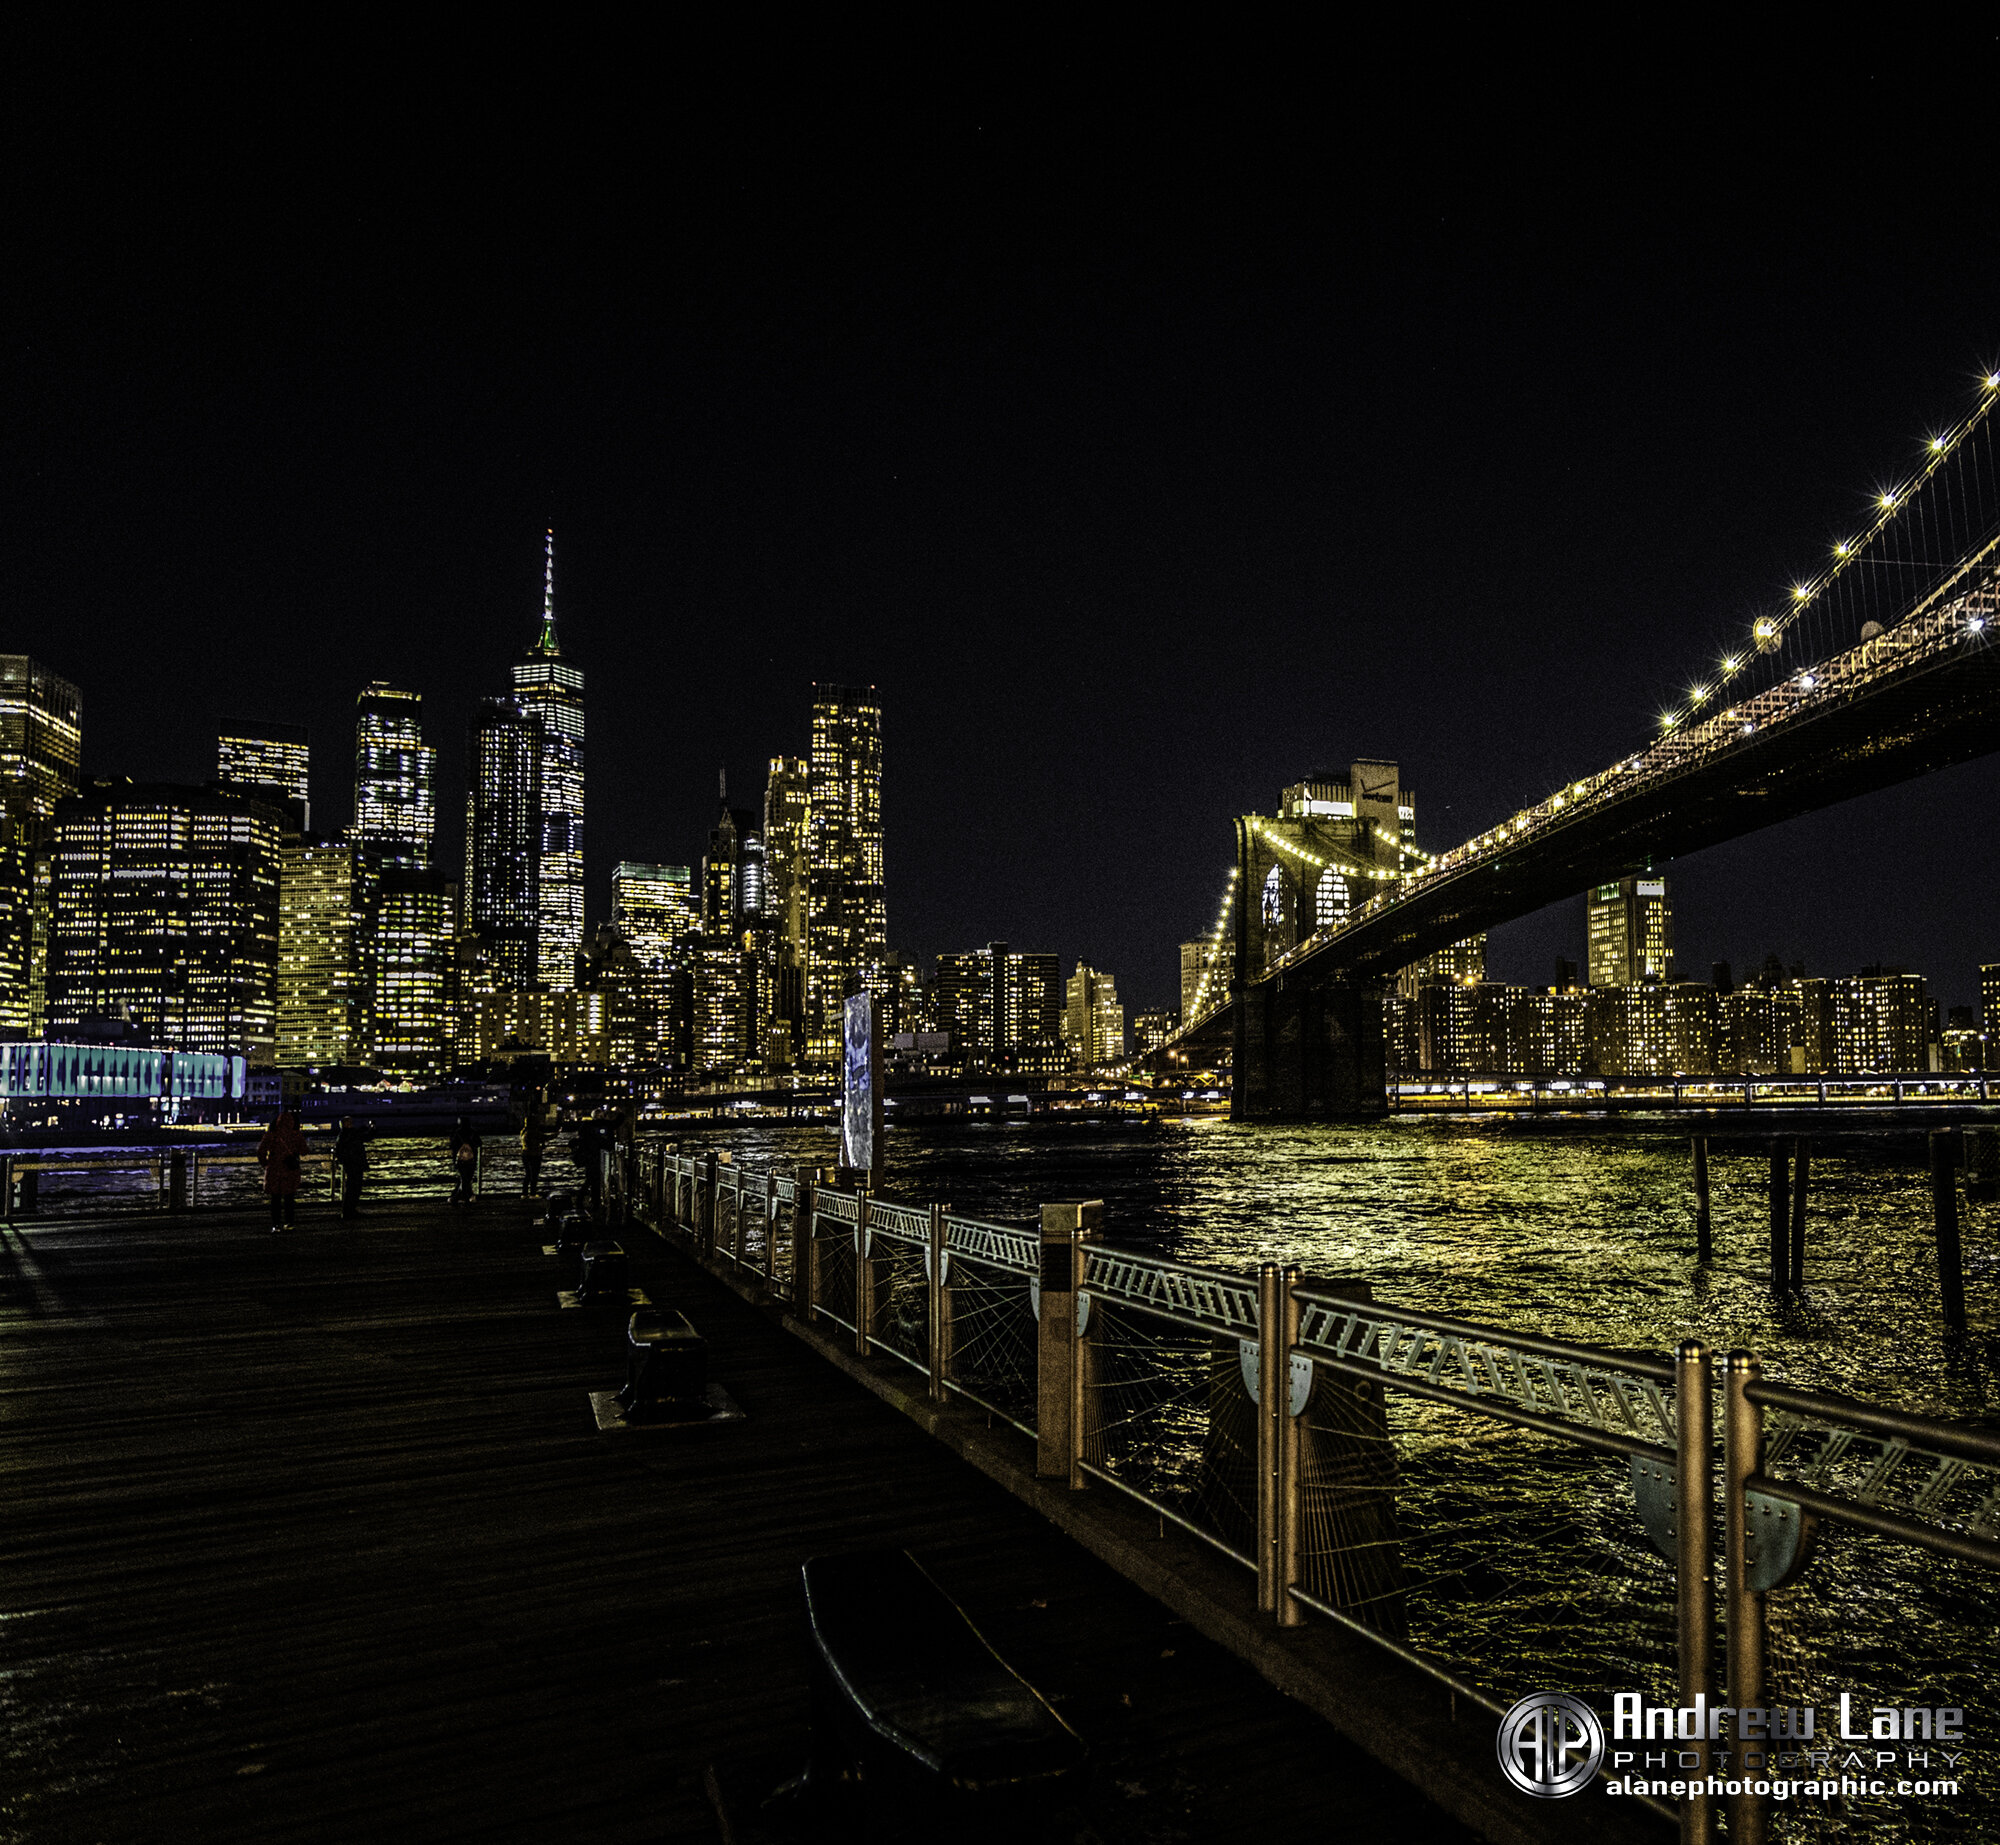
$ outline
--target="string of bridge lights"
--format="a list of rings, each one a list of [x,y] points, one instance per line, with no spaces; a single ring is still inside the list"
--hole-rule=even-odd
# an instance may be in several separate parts
[[[1201,976],[1189,1005],[1189,1018],[1183,1021],[1183,1031],[1202,1015],[1202,1007],[1220,951],[1223,936],[1231,917],[1235,890],[1239,875],[1239,868],[1232,867],[1228,875],[1223,901],[1216,925],[1208,939],[1209,953],[1205,958]]]
[[[1786,633],[1892,523],[1964,441],[1984,422],[2000,399],[2000,371],[1981,379],[1982,395],[1975,409],[1955,429],[1927,438],[1925,465],[1905,482],[1881,490],[1874,496],[1875,516],[1863,533],[1835,543],[1832,561],[1815,576],[1792,584],[1789,605],[1782,615],[1759,617],[1752,625],[1750,650],[1721,656],[1716,683],[1699,682],[1689,687],[1685,710],[1677,706],[1659,714],[1660,732],[1671,733],[1718,693],[1748,664],[1750,653],[1774,654]],[[1800,681],[1807,690],[1817,683],[1809,674]]]
[[[1260,819],[1251,818],[1251,831],[1274,849],[1319,868],[1332,867],[1348,875],[1380,881],[1397,881],[1403,876],[1402,872],[1362,864],[1356,860],[1332,859],[1313,852],[1271,832]],[[1400,849],[1408,850],[1377,828],[1383,838]]]

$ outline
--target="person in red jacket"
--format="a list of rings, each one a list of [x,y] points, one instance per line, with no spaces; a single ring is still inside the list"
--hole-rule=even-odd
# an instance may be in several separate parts
[[[301,1183],[303,1154],[307,1144],[297,1121],[288,1110],[280,1113],[259,1144],[257,1157],[264,1167],[264,1187],[270,1203],[272,1234],[293,1225],[296,1197]]]

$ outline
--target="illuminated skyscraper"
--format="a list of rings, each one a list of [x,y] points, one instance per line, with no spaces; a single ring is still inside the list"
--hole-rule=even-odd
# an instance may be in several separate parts
[[[218,781],[221,786],[262,798],[290,815],[293,831],[302,835],[310,829],[309,790],[309,737],[304,727],[230,720],[223,725],[218,738]]]
[[[887,952],[883,838],[881,711],[872,688],[815,686],[809,773],[808,870],[808,964],[806,972],[807,1048],[812,1062],[831,1065],[840,1054],[843,1000],[851,986],[881,993]]]
[[[357,1061],[362,1020],[362,993],[356,958],[356,931],[361,893],[357,878],[357,848],[351,843],[320,843],[294,839],[285,843],[281,853],[275,1044],[275,1060],[284,1067],[339,1065]]]
[[[810,815],[809,766],[805,759],[780,757],[770,761],[764,800],[765,909],[771,923],[772,991],[770,1030],[773,1063],[786,1064],[794,1060],[804,1046],[804,1006],[808,945],[809,886],[807,848]]]
[[[538,874],[541,865],[543,733],[540,721],[509,698],[479,700],[469,733],[466,840],[465,921],[477,938],[493,976],[505,989],[522,990],[537,985],[540,973],[543,911],[539,899]]]
[[[694,902],[690,867],[623,862],[616,867],[613,883],[613,921],[635,960],[640,1042],[639,1061],[677,1063],[685,1034],[681,1016],[699,921]]]
[[[165,1047],[270,1058],[274,1049],[281,837],[285,818],[262,801],[221,789],[99,781],[57,804],[54,822],[54,913],[48,985],[48,1023],[52,1030],[125,1013]]]
[[[1061,1036],[1084,1068],[1118,1061],[1125,1053],[1125,1010],[1118,1002],[1113,978],[1080,963],[1067,984]]]
[[[552,991],[574,989],[584,921],[584,674],[561,657],[553,605],[553,532],[546,537],[544,612],[538,636],[512,669],[516,704],[539,721],[541,732],[537,890],[539,907],[537,978]]]
[[[42,1026],[51,912],[51,870],[48,854],[56,802],[77,791],[80,759],[81,703],[78,689],[25,655],[0,654],[0,1032],[38,1033]]]
[[[1632,987],[1646,981],[1669,982],[1674,978],[1671,909],[1665,878],[1648,876],[1623,878],[1616,883],[1593,887],[1588,896],[1588,982],[1593,987]]]
[[[953,1054],[965,1065],[1021,1071],[1047,1071],[1063,1068],[1069,1055],[1062,1036],[1064,990],[1055,954],[1013,951],[1002,941],[971,952],[939,955],[933,989],[937,1026],[951,1034]]]
[[[358,695],[355,747],[355,802],[352,835],[374,866],[426,871],[431,865],[435,828],[435,749],[422,741],[422,695],[375,681]]]
[[[367,1005],[363,1061],[382,1071],[405,1076],[443,1075],[453,1061],[450,989],[456,939],[455,890],[437,873],[392,866],[374,875],[369,894],[368,926],[361,947],[361,970]]]

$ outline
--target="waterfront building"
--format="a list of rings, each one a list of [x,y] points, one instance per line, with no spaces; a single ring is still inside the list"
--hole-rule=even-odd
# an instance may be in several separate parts
[[[1064,990],[1057,956],[1049,953],[1012,951],[1005,942],[996,942],[978,950],[938,956],[934,988],[938,1028],[951,1034],[954,1047],[967,1068],[1039,1073],[1059,1072],[1068,1066],[1070,1051],[1062,1036]]]
[[[1132,1038],[1134,1051],[1141,1055],[1158,1047],[1179,1030],[1181,1015],[1178,1008],[1140,1010],[1132,1017]]]
[[[56,803],[52,843],[54,921],[49,958],[48,1013],[52,1032],[96,1018],[127,1016],[159,1046],[269,1060],[274,1053],[281,843],[286,818],[262,801],[223,789],[103,780]]]
[[[82,702],[77,688],[25,654],[0,654],[0,1033],[38,1037],[44,1026],[54,878],[49,854],[57,802],[78,792]]]
[[[1932,1032],[1932,1013],[1924,977],[1898,971],[1869,969],[1860,974],[1832,982],[1835,1071],[1840,1075],[1922,1071],[1928,1069]]]
[[[1234,938],[1225,930],[1220,936],[1184,943],[1180,946],[1180,1018],[1191,1024],[1202,1014],[1227,1000],[1230,994],[1234,960]]]
[[[1739,986],[1718,997],[1718,1070],[1741,1075],[1782,1074],[1790,1071],[1792,1046],[1801,1041],[1802,998],[1796,989],[1782,985],[1770,986],[1761,984]]]
[[[1989,1033],[2000,1032],[2000,963],[1982,965],[1979,970],[1980,1012],[1981,1026]]]
[[[1086,1068],[1120,1061],[1125,1055],[1125,1009],[1118,1003],[1114,979],[1081,962],[1067,984],[1061,1034],[1079,1065]]]
[[[260,798],[289,816],[292,833],[302,836],[310,830],[309,779],[310,758],[309,735],[305,727],[238,720],[224,723],[218,737],[218,784]]]
[[[881,709],[873,689],[822,684],[814,686],[809,763],[807,838],[807,963],[805,975],[808,1059],[822,1067],[839,1062],[845,999],[849,991],[882,991],[887,948],[882,791]]]
[[[514,699],[519,708],[539,722],[541,743],[536,879],[538,914],[536,978],[553,992],[575,987],[584,917],[584,674],[561,654],[553,605],[553,532],[547,534],[543,616],[536,638],[513,668]]]
[[[558,1067],[602,1069],[609,1066],[610,995],[574,989],[563,991],[505,989],[481,996],[473,1006],[472,1056],[479,1062],[490,1062],[504,1050],[525,1048],[545,1052]]]
[[[436,822],[435,749],[423,742],[422,695],[377,680],[364,687],[357,697],[353,838],[374,865],[419,871],[431,868]]]
[[[613,881],[613,921],[633,960],[633,998],[638,1011],[639,1062],[675,1065],[675,1047],[684,1033],[679,996],[686,990],[690,939],[699,928],[690,867],[621,862],[615,869]]]
[[[1480,933],[1439,949],[1400,970],[1397,976],[1397,990],[1406,997],[1415,998],[1428,986],[1443,984],[1467,987],[1482,984],[1486,978],[1486,934]]]
[[[1665,878],[1638,875],[1591,888],[1587,901],[1588,983],[1593,987],[1629,987],[1645,981],[1673,982],[1672,910]]]
[[[1524,990],[1523,1010],[1509,1068],[1528,1075],[1554,1077],[1581,1075],[1585,1058],[1587,993],[1580,985],[1559,985],[1548,988]]]
[[[763,808],[765,908],[771,924],[772,980],[771,1031],[775,1043],[780,1034],[785,1048],[779,1067],[793,1063],[805,1049],[805,1003],[809,924],[808,842],[810,829],[810,765],[806,759],[780,756],[769,761]]]
[[[517,991],[536,986],[542,967],[543,912],[539,891],[543,806],[541,775],[546,752],[540,719],[509,698],[487,698],[477,703],[469,734],[464,900],[467,926],[478,938],[496,981]]]
[[[367,894],[367,925],[362,934],[360,958],[367,1022],[362,1061],[388,1074],[412,1077],[442,1077],[455,1062],[452,1006],[457,936],[458,889],[437,872],[391,865],[372,873]]]
[[[365,999],[357,963],[357,922],[362,895],[354,844],[290,838],[281,847],[274,1060],[281,1066],[295,1068],[352,1064],[361,1060]]]
[[[742,1077],[753,1060],[756,1002],[754,961],[736,941],[724,936],[704,935],[696,939],[691,958],[693,1013],[693,1061],[696,1074],[712,1081]]]

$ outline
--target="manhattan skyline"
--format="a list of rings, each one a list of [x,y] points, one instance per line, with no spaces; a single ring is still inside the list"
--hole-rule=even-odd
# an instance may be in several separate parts
[[[1811,105],[1755,94],[1757,134],[1685,145],[1642,113],[1594,116],[1604,157],[1552,191],[1542,143],[1516,143],[1482,166],[1479,110],[1429,140],[1394,186],[1341,187],[1354,162],[1381,176],[1363,129],[1285,95],[1253,123],[1225,107],[1192,120],[1096,97],[1078,72],[1033,96],[979,84],[830,145],[813,111],[680,110],[653,143],[615,122],[591,152],[526,145],[480,187],[502,207],[454,213],[456,170],[393,134],[358,168],[330,161],[313,115],[264,121],[268,159],[232,166],[192,130],[144,170],[151,104],[34,122],[23,321],[35,353],[8,458],[22,536],[11,642],[85,688],[87,773],[203,781],[224,719],[305,725],[315,738],[315,814],[346,812],[336,765],[356,691],[377,678],[424,694],[448,852],[464,791],[454,742],[535,621],[544,529],[562,535],[564,651],[592,676],[586,892],[595,921],[617,861],[686,862],[707,830],[716,765],[749,786],[796,735],[812,681],[873,683],[887,715],[896,945],[922,956],[993,938],[1046,944],[1115,973],[1131,1006],[1171,1000],[1177,944],[1209,926],[1229,862],[1228,820],[1326,765],[1380,755],[1425,790],[1424,844],[1448,846],[1646,738],[1657,702],[1790,580],[1994,363],[1997,264],[1972,176],[1913,192],[1897,179],[1904,135],[1948,108],[1952,76],[1881,62],[1818,71]],[[1916,966],[1948,1003],[1967,1003],[2000,906],[2000,871],[1979,845],[2000,781],[1988,760],[1678,862],[1673,875],[1685,958]],[[1494,934],[1495,973],[1533,981],[1580,946],[1582,899]]]

